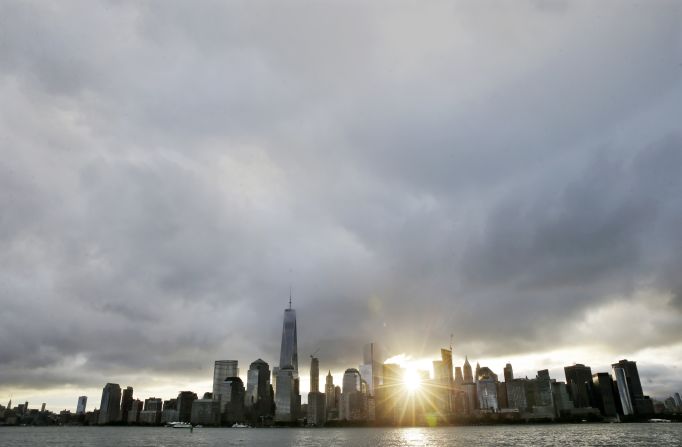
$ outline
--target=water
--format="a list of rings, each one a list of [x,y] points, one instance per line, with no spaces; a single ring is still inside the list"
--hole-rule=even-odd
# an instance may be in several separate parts
[[[145,447],[149,446],[172,447],[197,446],[205,447],[242,446],[302,446],[307,447],[330,446],[456,446],[469,447],[495,445],[502,446],[682,446],[682,423],[666,424],[598,424],[461,427],[423,428],[401,428],[255,429],[199,428],[191,432],[185,429],[130,427],[0,427],[0,446],[18,447],[22,446],[81,447],[87,446],[110,447]]]

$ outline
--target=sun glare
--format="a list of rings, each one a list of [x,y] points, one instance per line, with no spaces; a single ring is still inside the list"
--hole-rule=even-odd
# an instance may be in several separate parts
[[[414,369],[406,369],[403,379],[404,385],[409,392],[415,392],[420,388],[421,384],[421,378],[418,372]]]

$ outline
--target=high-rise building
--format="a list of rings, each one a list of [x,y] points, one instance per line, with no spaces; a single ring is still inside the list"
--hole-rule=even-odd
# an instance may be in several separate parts
[[[511,382],[514,378],[513,369],[511,364],[507,363],[504,368],[503,372],[504,376],[504,381],[507,382]]]
[[[270,384],[270,372],[269,365],[261,359],[257,359],[256,361],[252,362],[249,368],[247,379],[246,401],[246,405],[254,408],[257,417],[268,415],[271,407]]]
[[[144,400],[144,406],[143,410],[146,411],[162,411],[162,399],[160,398],[151,397]]]
[[[680,392],[675,392],[673,397],[678,408],[682,409],[682,399],[679,393]]]
[[[625,369],[617,365],[613,365],[613,373],[617,388],[623,414],[626,416],[634,414],[634,407],[632,401],[631,393]]]
[[[98,422],[100,424],[107,424],[119,421],[120,417],[121,389],[119,384],[111,383],[107,383],[103,389],[100,407],[100,412]]]
[[[649,415],[653,413],[653,402],[649,397],[644,395],[637,367],[635,361],[621,360],[617,363],[612,365],[615,374],[615,369],[618,368],[622,369],[625,378],[624,380],[627,386],[634,413],[640,415]]]
[[[225,380],[229,377],[238,377],[239,375],[238,360],[216,360],[214,366],[213,386],[212,393],[214,400],[220,401],[222,396],[224,395],[228,397],[230,393],[230,389],[225,389],[224,384]]]
[[[617,418],[617,410],[615,397],[613,392],[614,386],[610,375],[607,373],[599,373],[593,374],[591,391],[593,404],[601,411],[602,416],[610,418]]]
[[[535,381],[535,405],[540,406],[554,407],[552,388],[551,383],[551,379],[547,369],[538,371]]]
[[[189,391],[183,391],[178,394],[177,400],[177,417],[179,422],[191,422],[191,410],[193,401],[199,399],[196,393]]]
[[[294,421],[298,418],[300,410],[300,401],[298,367],[297,340],[297,327],[296,314],[295,310],[291,308],[291,297],[289,303],[289,308],[284,310],[284,316],[279,367],[276,378],[275,399],[275,421],[290,422]]]
[[[471,366],[468,360],[468,357],[465,356],[465,362],[463,366],[464,379],[464,383],[473,383],[474,381],[473,375]]]
[[[476,390],[479,403],[479,408],[483,410],[495,412],[499,410],[498,396],[497,391],[497,376],[487,367],[480,368],[477,364]]]
[[[230,424],[237,422],[242,422],[244,419],[244,405],[246,392],[241,378],[237,377],[228,377],[225,381],[225,388],[230,390],[229,400],[223,399],[221,402],[221,412],[223,422]]]
[[[310,392],[319,392],[319,359],[315,357],[311,357],[310,380]]]
[[[460,385],[464,383],[464,380],[461,367],[455,367],[455,383],[456,385]]]
[[[133,402],[133,388],[129,386],[122,391],[121,408],[121,419],[124,423],[128,423],[128,413],[130,409]]]
[[[335,388],[333,381],[333,377],[329,369],[328,375],[326,377],[325,389],[326,403],[326,408],[328,413],[333,410],[336,409],[335,394],[334,390]]]
[[[79,396],[77,406],[76,414],[85,414],[87,402],[87,396]]]
[[[371,342],[363,346],[363,364],[359,366],[360,372],[363,378],[366,382],[368,386],[368,393],[373,396],[377,387],[383,383],[383,363],[385,360],[386,355],[384,349],[377,343]]]
[[[363,381],[358,370],[354,368],[348,368],[344,374],[342,384],[341,406],[340,417],[343,420],[355,421],[362,420],[366,418],[365,410],[367,394],[362,393],[362,387]]]
[[[316,426],[324,425],[326,418],[326,410],[325,395],[319,392],[319,360],[315,357],[311,356],[310,379],[310,391],[308,395],[307,419],[309,424]]]
[[[526,386],[528,381],[524,379],[512,379],[512,380],[505,382],[507,394],[508,408],[515,408],[521,411],[525,411],[528,407]]]
[[[592,372],[590,367],[582,364],[574,364],[574,365],[564,367],[566,381],[570,395],[576,408],[580,408],[589,407],[588,384],[592,384]]]

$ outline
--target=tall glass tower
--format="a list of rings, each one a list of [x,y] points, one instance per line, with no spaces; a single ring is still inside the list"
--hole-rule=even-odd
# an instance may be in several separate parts
[[[284,316],[280,357],[280,363],[276,376],[275,399],[276,408],[275,415],[275,421],[289,422],[296,421],[299,415],[300,403],[298,364],[296,312],[291,306],[291,296],[289,302],[289,308],[284,310]]]
[[[281,346],[280,360],[279,369],[292,369],[298,372],[297,336],[296,317],[296,311],[291,308],[291,302],[290,307],[284,311],[284,316]]]

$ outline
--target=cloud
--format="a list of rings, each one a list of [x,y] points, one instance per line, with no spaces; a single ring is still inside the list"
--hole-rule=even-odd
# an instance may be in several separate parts
[[[533,356],[571,347],[573,333],[602,356],[671,349],[680,334],[659,314],[678,315],[681,304],[679,229],[682,218],[678,169],[681,161],[679,4],[662,2],[645,10],[634,3],[530,2],[511,5],[472,3],[433,5],[294,2],[264,6],[252,3],[50,3],[4,2],[0,7],[0,237],[0,339],[0,390],[41,388],[46,393],[68,386],[94,388],[116,379],[153,392],[155,384],[208,382],[214,359],[237,358],[244,369],[259,356],[276,367],[282,316],[291,284],[298,313],[301,363],[318,348],[322,368],[339,371],[360,362],[363,342],[380,341],[394,354],[429,357],[454,334],[456,352],[474,357]],[[630,343],[593,324],[612,312],[625,322],[629,307],[653,310],[639,316],[645,329]]]

